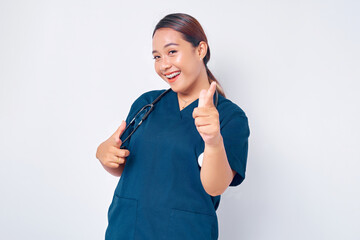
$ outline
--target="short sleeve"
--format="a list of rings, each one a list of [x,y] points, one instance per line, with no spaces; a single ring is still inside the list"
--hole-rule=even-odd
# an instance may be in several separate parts
[[[230,167],[237,172],[235,176],[229,186],[236,186],[242,183],[245,178],[245,174],[247,161],[248,149],[248,138],[250,134],[250,130],[248,124],[248,120],[244,112],[240,108],[236,108],[229,116],[224,119],[221,128],[221,133],[223,138],[225,150]]]

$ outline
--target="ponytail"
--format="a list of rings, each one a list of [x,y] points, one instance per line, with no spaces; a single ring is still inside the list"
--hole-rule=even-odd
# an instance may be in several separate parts
[[[226,98],[224,91],[222,87],[218,81],[211,72],[208,68],[207,65],[205,65],[208,78],[210,85],[214,80],[217,84],[216,88],[220,95],[221,95]]]

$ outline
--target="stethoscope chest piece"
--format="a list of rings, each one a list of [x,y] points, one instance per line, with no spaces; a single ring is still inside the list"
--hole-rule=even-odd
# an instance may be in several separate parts
[[[203,158],[204,153],[201,153],[198,157],[198,164],[200,168],[202,166]]]

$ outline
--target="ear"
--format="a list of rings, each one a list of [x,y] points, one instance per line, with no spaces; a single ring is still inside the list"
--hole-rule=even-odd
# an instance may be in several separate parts
[[[200,59],[203,60],[204,57],[206,56],[208,47],[207,43],[203,41],[201,41],[197,47],[197,53]]]

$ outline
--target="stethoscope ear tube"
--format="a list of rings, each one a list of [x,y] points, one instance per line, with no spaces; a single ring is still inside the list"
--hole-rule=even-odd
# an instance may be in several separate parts
[[[141,123],[139,123],[139,125],[147,118],[149,114],[153,111],[154,105],[152,102],[150,105],[150,108],[148,112],[147,111],[143,117],[142,116]]]
[[[215,90],[215,107],[217,107],[218,103],[218,92],[219,91]]]

